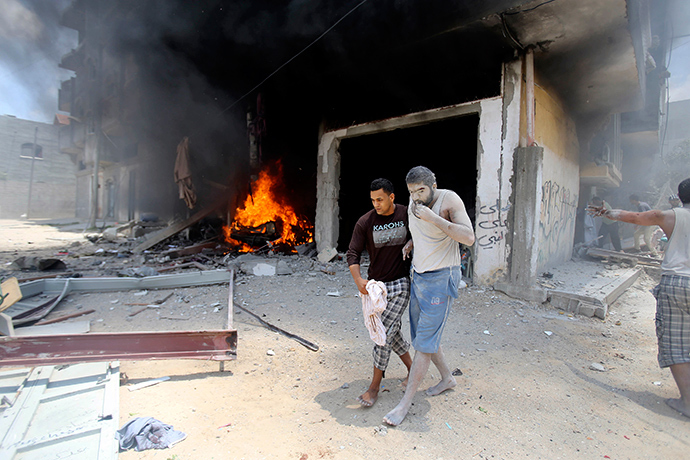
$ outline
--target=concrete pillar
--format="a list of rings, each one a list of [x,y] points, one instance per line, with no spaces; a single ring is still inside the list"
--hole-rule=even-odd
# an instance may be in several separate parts
[[[535,145],[535,97],[534,56],[533,47],[530,46],[526,49],[524,58],[525,62],[525,79],[526,95],[525,99],[526,105],[525,109],[526,113],[527,146],[531,146]]]
[[[87,135],[85,142],[85,157],[87,165],[91,167],[91,173],[89,187],[89,220],[87,228],[94,228],[99,215],[99,178],[98,176],[100,168],[100,150],[99,135],[96,133],[91,133]]]
[[[513,214],[512,241],[512,248],[509,266],[509,281],[494,284],[495,288],[511,296],[526,300],[542,302],[546,301],[546,291],[537,286],[536,282],[537,274],[539,221],[542,197],[542,173],[544,149],[538,146],[517,147],[514,155]]]
[[[339,151],[340,139],[335,132],[329,132],[322,135],[319,145],[317,164],[317,202],[315,220],[315,229],[314,238],[318,252],[336,247],[339,235],[339,208],[338,204],[340,172],[340,156]]]

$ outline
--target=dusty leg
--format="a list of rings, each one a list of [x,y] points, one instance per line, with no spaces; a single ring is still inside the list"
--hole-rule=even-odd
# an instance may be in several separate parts
[[[457,383],[446,363],[444,355],[440,346],[437,353],[431,355],[431,361],[435,364],[441,375],[441,381],[436,385],[427,389],[426,394],[430,396],[436,396],[449,389],[456,387]]]
[[[412,359],[408,351],[402,355],[399,356],[401,360],[407,368],[408,372],[407,377],[406,375],[405,379],[400,383],[404,391],[406,388],[409,377],[411,367],[412,363]]]
[[[666,401],[668,405],[687,417],[690,417],[690,363],[679,364],[671,365],[670,368],[675,381],[682,397],[678,399],[669,399]]]
[[[645,226],[644,239],[645,243],[647,246],[652,256],[657,256],[656,248],[652,245],[653,233],[654,228],[650,226],[646,227]]]
[[[640,238],[643,234],[643,229],[641,226],[637,226],[634,231],[633,239],[634,247],[635,251],[639,251],[641,250],[640,243]]]
[[[368,390],[357,398],[359,402],[363,407],[371,407],[377,400],[381,382],[383,375],[383,371],[375,367],[374,369],[372,381]]]
[[[410,371],[409,380],[403,397],[398,405],[384,417],[384,422],[390,425],[395,426],[399,425],[404,419],[411,407],[413,398],[427,371],[431,360],[431,354],[416,351]]]

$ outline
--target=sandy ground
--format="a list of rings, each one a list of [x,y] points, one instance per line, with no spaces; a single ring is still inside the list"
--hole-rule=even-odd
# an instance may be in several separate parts
[[[204,460],[209,459],[494,459],[595,459],[687,459],[690,445],[690,421],[667,406],[664,399],[679,396],[670,372],[657,366],[654,327],[653,275],[644,275],[612,305],[607,320],[569,316],[549,306],[518,301],[492,290],[469,285],[455,302],[442,342],[450,367],[461,371],[456,388],[434,398],[419,392],[405,421],[395,428],[382,425],[382,418],[402,397],[400,382],[406,370],[398,358],[392,358],[379,399],[372,408],[361,408],[355,398],[367,389],[372,372],[371,343],[363,324],[360,301],[344,260],[327,267],[336,274],[324,273],[316,259],[282,255],[294,274],[262,278],[239,273],[235,285],[235,299],[270,323],[320,345],[315,353],[295,341],[266,329],[249,315],[237,309],[234,322],[239,334],[238,357],[221,372],[219,363],[186,360],[121,362],[121,371],[129,378],[120,388],[120,427],[133,417],[151,416],[187,434],[186,439],[169,449],[121,452],[120,459]],[[75,320],[90,319],[92,331],[209,329],[221,327],[226,314],[228,285],[216,285],[171,290],[70,295],[53,315],[91,307],[97,312]],[[59,252],[71,271],[92,275],[111,275],[120,268],[141,266],[142,260],[128,255],[116,244],[93,244],[77,233],[19,221],[0,221],[0,275],[22,278],[46,273],[9,271],[7,264],[22,254],[56,258]],[[174,293],[160,308],[147,310],[126,321],[127,314],[138,307],[123,305],[162,298]],[[130,385],[166,375],[170,380],[136,391],[128,391]],[[424,380],[422,389],[435,384],[439,376],[433,368]],[[591,369],[592,363],[602,364],[604,371]],[[407,320],[402,328],[409,338]]]

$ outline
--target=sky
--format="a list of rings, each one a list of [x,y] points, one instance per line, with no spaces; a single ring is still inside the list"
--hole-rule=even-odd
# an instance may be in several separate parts
[[[13,115],[19,118],[43,122],[52,123],[57,107],[58,88],[61,82],[73,76],[73,72],[58,67],[61,57],[75,47],[77,42],[77,31],[58,25],[60,14],[73,0],[0,0],[0,115],[5,114]],[[669,97],[671,102],[690,99],[690,35],[674,39],[669,65],[670,76],[669,81]]]
[[[690,37],[682,37],[674,40],[669,65],[669,71],[672,75],[669,79],[670,94],[669,98],[671,102],[690,99]]]
[[[77,32],[58,25],[60,13],[72,0],[0,0],[0,115],[7,114],[29,120],[52,123],[57,107],[58,88],[61,82],[73,76],[73,72],[58,67],[61,57],[75,47],[77,42]]]

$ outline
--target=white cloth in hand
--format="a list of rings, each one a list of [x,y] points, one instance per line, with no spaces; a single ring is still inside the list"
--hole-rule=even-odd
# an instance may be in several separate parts
[[[384,283],[379,281],[369,280],[366,285],[367,295],[360,294],[362,301],[362,307],[365,325],[370,334],[370,338],[379,346],[384,346],[386,343],[386,331],[381,319],[381,313],[387,308],[387,291]]]

